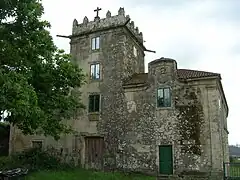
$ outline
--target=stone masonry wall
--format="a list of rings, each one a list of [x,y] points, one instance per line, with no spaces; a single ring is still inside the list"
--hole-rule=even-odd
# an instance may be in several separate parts
[[[129,121],[128,125],[129,129],[137,133],[137,135],[131,137],[131,143],[135,145],[131,152],[136,159],[128,157],[128,168],[133,169],[139,169],[156,173],[158,172],[159,159],[158,158],[158,145],[165,144],[173,145],[174,149],[174,174],[195,173],[200,172],[205,173],[212,171],[211,164],[211,155],[210,134],[207,119],[203,118],[208,114],[203,114],[204,112],[199,101],[204,95],[205,87],[197,88],[193,86],[176,84],[178,85],[173,86],[173,94],[178,94],[178,102],[173,102],[177,109],[168,109],[156,110],[156,114],[150,112],[155,109],[155,103],[152,96],[154,89],[150,87],[146,91],[126,90],[127,105],[129,104],[128,110],[130,115],[128,121]],[[141,151],[148,152],[148,158],[142,159]],[[198,98],[194,100],[194,98],[186,100],[186,96],[192,96],[192,95]],[[189,104],[186,106],[180,106],[183,102]],[[139,124],[134,124],[136,118],[138,123]],[[196,107],[197,112],[192,108]]]
[[[221,124],[219,114],[218,94],[216,86],[211,87],[211,86],[207,88],[207,94],[209,105],[208,103],[209,110],[210,130],[211,135],[212,159],[211,158],[212,163],[212,167],[215,171],[222,170],[223,156],[223,150],[221,133],[222,129],[221,128]]]
[[[71,42],[71,53],[74,59],[87,75],[87,84],[81,88],[82,94],[82,101],[87,107],[82,116],[78,118],[68,121],[78,133],[73,135],[63,136],[59,142],[56,142],[50,138],[45,138],[41,136],[34,136],[22,137],[20,132],[11,130],[12,145],[11,149],[23,149],[31,146],[31,139],[42,139],[44,142],[44,146],[51,145],[55,147],[64,147],[68,152],[77,154],[83,166],[85,162],[85,150],[84,136],[100,136],[104,137],[105,144],[104,165],[104,169],[119,169],[148,172],[155,175],[159,173],[159,145],[165,144],[173,145],[174,161],[174,173],[177,174],[217,171],[222,171],[221,167],[223,158],[221,154],[223,151],[222,143],[227,142],[227,135],[219,135],[222,130],[219,121],[219,115],[217,99],[218,93],[216,89],[216,82],[211,80],[188,82],[178,82],[176,74],[177,65],[175,61],[170,59],[163,61],[154,61],[149,64],[148,82],[145,87],[138,88],[124,89],[122,85],[123,80],[135,73],[144,73],[144,53],[142,43],[144,39],[132,20],[127,26],[127,28],[120,27],[129,20],[129,16],[125,16],[124,8],[120,8],[117,16],[112,16],[109,11],[104,19],[95,18],[94,21],[89,21],[86,16],[81,24],[74,20]],[[156,108],[157,89],[160,87],[171,87],[172,107],[166,108]],[[100,112],[92,114],[88,112],[88,100],[89,94],[101,94],[100,107]],[[90,78],[90,63],[100,62],[100,80],[94,82]],[[91,37],[100,36],[100,50],[91,52]],[[134,55],[134,46],[137,50],[137,56]],[[93,114],[95,119],[90,118]],[[16,140],[19,136],[21,140]],[[20,141],[21,145],[17,144]]]
[[[123,70],[124,76],[128,77],[129,76],[135,73],[145,73],[144,62],[144,55],[145,57],[144,50],[138,45],[139,44],[130,37],[128,32],[124,31],[127,35],[126,37],[124,47],[123,45],[124,51],[123,51],[125,54],[123,64]],[[136,51],[136,56],[134,53],[134,47]]]
[[[124,139],[131,139],[131,141],[125,141],[125,149],[121,147],[121,150],[125,151],[125,159],[128,159],[128,166],[126,163],[127,168],[134,169],[139,169],[156,173],[158,172],[158,145],[165,144],[173,145],[174,149],[174,174],[205,173],[212,171],[219,172],[221,169],[212,168],[211,166],[213,161],[219,168],[222,164],[214,157],[212,157],[212,151],[218,152],[218,155],[221,155],[221,150],[212,149],[211,141],[212,137],[209,126],[209,117],[211,122],[213,120],[209,111],[214,110],[215,104],[207,99],[207,87],[216,83],[213,81],[209,80],[205,82],[183,83],[178,82],[173,76],[167,75],[164,78],[162,73],[161,76],[164,81],[159,81],[158,76],[158,71],[150,71],[149,82],[151,85],[145,89],[125,89],[125,104],[127,104],[127,110],[128,118],[126,126]],[[171,87],[172,91],[172,103],[173,107],[157,109],[156,106],[156,91],[158,87]],[[170,73],[172,68],[170,64],[163,64],[157,67],[159,69],[164,66],[169,66]],[[215,143],[219,143],[220,141],[215,140]],[[148,156],[144,156],[145,151]],[[155,73],[151,75],[152,72],[156,72]]]
[[[123,147],[132,139],[128,136],[128,132],[132,133],[129,128],[130,128],[128,119],[126,112],[127,107],[124,102],[124,91],[122,87],[122,80],[136,72],[137,69],[132,68],[127,74],[124,67],[129,66],[128,62],[137,61],[137,58],[133,59],[133,52],[125,49],[132,49],[132,45],[128,47],[129,42],[128,41],[127,34],[121,29],[115,32],[114,30],[110,33],[106,33],[104,38],[105,42],[101,45],[103,46],[102,53],[105,58],[102,62],[104,77],[103,81],[99,88],[101,93],[101,121],[98,122],[97,127],[99,134],[103,135],[105,140],[106,146],[105,153],[105,168],[124,168],[124,164],[119,163],[119,161],[124,161],[124,157],[121,156],[121,149],[128,148],[131,147]],[[130,153],[130,151],[125,151],[126,153]],[[129,61],[125,61],[128,57]]]
[[[96,31],[104,31],[109,29],[110,28],[122,26],[130,19],[130,16],[128,15],[125,16],[125,12],[124,8],[120,8],[118,11],[118,14],[114,16],[112,16],[110,11],[107,12],[106,17],[101,19],[99,17],[95,17],[94,21],[89,21],[89,19],[85,16],[82,23],[79,24],[77,20],[75,18],[73,22],[72,33],[73,36],[80,35],[88,33],[93,33]],[[143,36],[141,31],[140,33],[138,27],[134,25],[134,21],[132,21],[127,24],[128,29],[134,34],[134,35],[139,41],[139,42],[143,43]]]
[[[218,101],[219,99],[219,116],[221,128],[221,134],[223,150],[224,162],[229,162],[229,154],[228,139],[228,135],[227,118],[227,108],[223,100],[222,94],[219,91]]]

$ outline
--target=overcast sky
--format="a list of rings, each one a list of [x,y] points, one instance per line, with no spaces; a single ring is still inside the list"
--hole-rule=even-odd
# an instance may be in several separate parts
[[[98,1],[90,0],[86,1],[80,0],[43,0],[45,11],[44,19],[49,20],[52,26],[51,32],[58,47],[64,49],[69,53],[69,40],[55,37],[57,34],[66,35],[70,35],[72,26],[73,19],[76,18],[81,24],[85,15],[92,21],[95,15],[94,10],[98,6],[103,9],[100,12],[100,18],[105,18],[107,10],[111,11],[112,15],[116,15],[118,11],[119,7],[125,7],[125,15],[129,14],[131,18],[143,33],[146,47],[151,50],[155,50],[156,54],[146,52],[145,64],[153,60],[162,57],[168,57],[177,60],[179,68],[187,68],[221,73],[223,86],[225,92],[229,107],[228,127],[229,131],[229,144],[233,144],[240,143],[240,119],[238,114],[239,102],[239,85],[238,78],[240,63],[240,0],[141,0],[104,0]]]

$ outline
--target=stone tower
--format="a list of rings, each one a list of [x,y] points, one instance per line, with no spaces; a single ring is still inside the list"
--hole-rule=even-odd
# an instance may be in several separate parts
[[[74,127],[84,138],[94,136],[104,138],[106,152],[114,152],[117,148],[121,137],[123,137],[123,131],[125,124],[123,115],[126,108],[123,104],[124,99],[123,80],[131,76],[136,73],[144,73],[144,52],[146,49],[143,44],[143,35],[130,19],[129,15],[125,15],[124,8],[119,8],[117,16],[112,16],[110,11],[106,12],[106,17],[102,19],[97,15],[93,21],[89,21],[87,17],[84,17],[83,21],[80,25],[77,20],[73,21],[72,33],[70,45],[71,45],[70,51],[74,59],[87,75],[87,84],[81,89],[82,93],[82,101],[87,107],[82,117],[78,120],[74,121]],[[111,161],[104,161],[107,163]]]
[[[120,8],[117,16],[111,16],[111,12],[108,11],[105,18],[101,19],[97,15],[94,19],[94,21],[89,21],[87,17],[84,17],[82,24],[78,24],[76,18],[73,23],[71,41],[71,53],[76,60],[86,73],[90,76],[89,68],[89,64],[94,63],[99,63],[99,67],[102,74],[98,77],[103,81],[111,76],[117,75],[121,79],[131,75],[134,73],[144,73],[144,52],[145,48],[143,44],[143,37],[141,32],[139,32],[138,27],[134,27],[134,21],[130,21],[130,17],[125,15],[124,8]]]

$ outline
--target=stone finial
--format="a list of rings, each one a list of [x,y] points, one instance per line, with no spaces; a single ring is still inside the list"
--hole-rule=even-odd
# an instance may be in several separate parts
[[[75,19],[74,18],[73,25],[73,26],[77,26],[78,25],[78,21]]]
[[[83,24],[87,24],[89,21],[86,15],[83,20]]]
[[[127,20],[131,18],[130,17],[129,15],[126,15],[126,18]]]
[[[139,35],[141,39],[143,39],[143,35],[141,31],[139,34]]]
[[[94,19],[95,22],[99,22],[100,21],[100,17],[98,16],[97,15]]]
[[[134,29],[134,21],[131,21],[130,24],[131,29]]]
[[[106,14],[106,18],[110,18],[111,16],[111,12],[108,10]]]
[[[125,12],[124,8],[122,8],[120,7],[118,11],[118,15],[122,15],[125,16]]]
[[[137,34],[139,34],[139,30],[137,26],[135,29],[135,30]]]

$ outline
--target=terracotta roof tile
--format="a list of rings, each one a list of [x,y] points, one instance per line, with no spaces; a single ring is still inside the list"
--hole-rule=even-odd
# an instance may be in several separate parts
[[[177,72],[178,78],[181,79],[192,79],[196,78],[209,77],[217,76],[220,77],[220,74],[211,72],[201,71],[196,70],[184,69],[178,69]]]
[[[211,72],[202,71],[186,69],[177,69],[177,75],[178,79],[182,80],[186,79],[192,79],[206,77],[211,77],[215,76],[220,77],[220,74]],[[123,84],[126,86],[127,85],[134,85],[143,84],[147,83],[148,77],[148,73],[138,73],[140,74],[135,74],[130,77],[131,78],[126,79]]]

